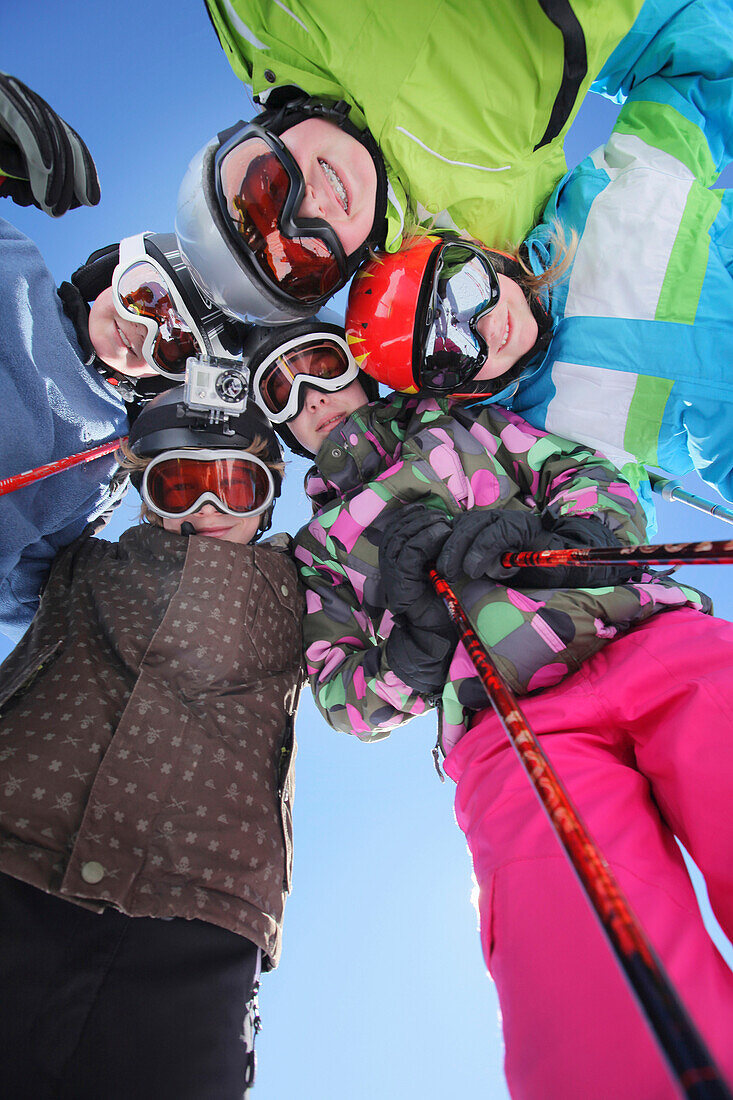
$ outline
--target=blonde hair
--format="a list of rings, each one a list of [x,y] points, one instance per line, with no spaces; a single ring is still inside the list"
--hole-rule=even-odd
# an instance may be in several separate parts
[[[116,453],[116,459],[124,472],[142,474],[155,456],[139,456],[133,453],[127,441],[124,441]],[[270,471],[282,479],[286,464],[282,461],[275,462],[267,458],[268,442],[262,437],[257,435],[249,446],[234,448],[262,459]],[[163,520],[145,502],[141,500],[140,522],[163,527]],[[268,514],[269,508],[264,514]]]
[[[509,246],[506,250],[509,257],[518,265],[522,272],[521,283],[526,292],[537,295],[544,289],[549,289],[564,278],[572,264],[579,241],[578,232],[573,228],[567,234],[565,228],[559,220],[553,218],[547,245],[554,258],[553,263],[539,274],[535,274],[529,266],[523,254],[523,244],[518,246]]]
[[[549,289],[565,277],[573,261],[579,240],[577,232],[572,228],[567,234],[565,228],[559,220],[554,219],[547,242],[548,248],[555,257],[551,265],[539,274],[533,272],[523,255],[523,245],[505,244],[503,249],[493,248],[466,233],[460,234],[460,239],[465,240],[479,248],[500,257],[504,255],[511,261],[517,264],[521,271],[520,283],[526,294],[538,296],[543,289]],[[403,246],[414,240],[428,236],[441,236],[443,231],[432,223],[414,225],[403,239]],[[501,273],[501,262],[494,265]]]

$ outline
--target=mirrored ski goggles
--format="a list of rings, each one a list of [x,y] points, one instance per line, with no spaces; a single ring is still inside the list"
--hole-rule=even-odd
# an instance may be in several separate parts
[[[320,334],[309,333],[292,339],[266,357],[253,374],[253,393],[255,401],[272,423],[281,424],[296,417],[302,409],[306,389],[309,385],[326,392],[334,392],[345,388],[359,376],[359,369],[344,339],[332,333]]]
[[[335,231],[324,219],[299,218],[298,213],[306,193],[305,181],[297,162],[281,140],[254,124],[250,124],[221,146],[215,157],[215,180],[220,208],[227,218],[238,246],[243,248],[267,285],[301,303],[315,303],[329,296],[348,280],[346,257]]]
[[[465,242],[447,242],[437,250],[432,278],[421,291],[416,324],[415,375],[420,384],[432,392],[450,394],[472,379],[487,359],[488,349],[476,326],[480,318],[495,308],[500,299],[500,286],[497,274],[490,260],[479,248]]]
[[[180,381],[185,374],[186,362],[189,357],[202,354],[205,344],[198,327],[187,308],[182,296],[172,279],[154,258],[146,255],[142,238],[129,238],[120,244],[120,261],[115,269],[112,282],[113,298],[117,313],[124,319],[145,326],[146,332],[141,353],[148,365],[166,377]]]
[[[142,498],[152,511],[163,518],[176,519],[192,514],[207,503],[212,503],[219,511],[240,518],[262,514],[271,504],[274,497],[274,480],[271,472],[264,462],[256,456],[240,450],[181,449],[167,451],[155,457],[145,469],[140,491]]]

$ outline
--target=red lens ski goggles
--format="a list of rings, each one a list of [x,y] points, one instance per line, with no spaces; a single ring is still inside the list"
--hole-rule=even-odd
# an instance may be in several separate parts
[[[284,423],[294,418],[301,411],[303,394],[306,387],[311,386],[328,393],[342,390],[358,377],[359,369],[345,341],[333,333],[310,333],[292,339],[266,357],[256,369],[253,378],[253,394],[255,401],[272,423]]]
[[[120,247],[120,261],[113,274],[112,287],[115,308],[122,318],[144,326],[147,330],[142,349],[143,358],[154,369],[166,377],[180,381],[185,374],[187,358],[203,354],[204,340],[172,279],[153,258],[146,253],[143,235],[122,240]]]
[[[192,514],[209,501],[226,514],[240,518],[262,514],[271,504],[274,497],[274,482],[271,471],[258,456],[236,450],[180,449],[165,452],[155,457],[145,469],[140,491],[142,498],[152,511],[163,518],[176,519]]]
[[[348,278],[346,256],[335,231],[324,219],[299,218],[298,213],[306,192],[305,181],[295,158],[278,138],[255,124],[251,124],[239,131],[216,152],[215,177],[218,201],[230,227],[236,246],[243,249],[264,280],[270,287],[304,303],[316,303],[334,293]],[[229,181],[232,176],[238,181],[234,186]]]

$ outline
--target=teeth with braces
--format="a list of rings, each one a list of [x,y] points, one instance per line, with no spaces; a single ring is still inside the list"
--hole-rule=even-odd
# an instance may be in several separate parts
[[[507,313],[507,317],[504,331],[501,342],[498,346],[496,350],[495,354],[498,354],[503,348],[506,343],[508,338],[509,326],[509,318]]]
[[[337,197],[345,212],[348,213],[348,198],[346,190],[343,183],[338,175],[328,162],[318,157],[318,163],[322,168]]]

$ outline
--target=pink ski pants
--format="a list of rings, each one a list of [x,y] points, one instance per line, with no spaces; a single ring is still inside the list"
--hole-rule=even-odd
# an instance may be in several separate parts
[[[612,869],[678,991],[729,1083],[733,1081],[733,976],[703,927],[694,892],[674,836],[679,837],[705,876],[713,909],[729,938],[733,928],[733,625],[687,609],[658,615],[604,648],[561,685],[520,701],[525,714]],[[468,841],[478,885],[482,949],[500,999],[506,1048],[505,1071],[514,1100],[668,1100],[678,1094],[601,929],[545,817],[535,793],[493,711],[485,711],[445,759],[445,769],[456,782],[455,816]]]

